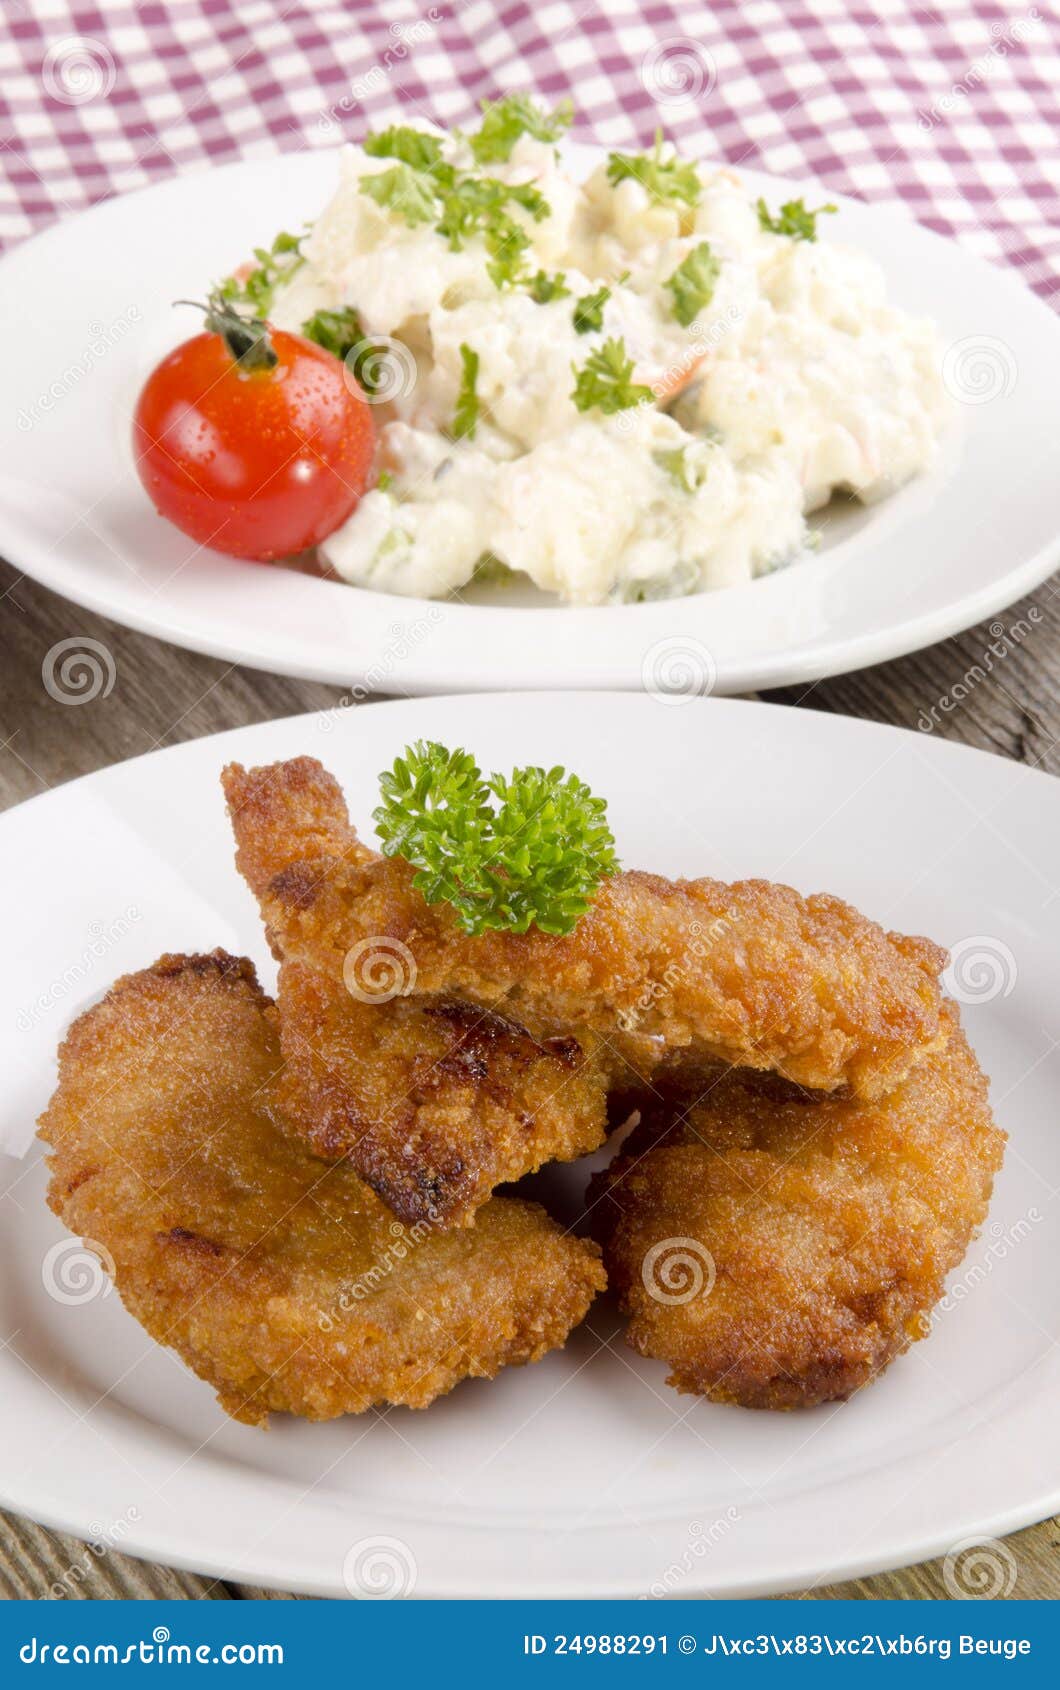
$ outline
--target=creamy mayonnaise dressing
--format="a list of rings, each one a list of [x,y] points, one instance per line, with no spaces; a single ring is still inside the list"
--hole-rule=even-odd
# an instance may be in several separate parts
[[[945,412],[934,329],[889,305],[880,268],[865,256],[830,242],[772,234],[732,173],[699,165],[696,205],[659,203],[639,180],[610,181],[604,164],[580,184],[561,166],[555,146],[522,135],[506,162],[491,163],[482,174],[538,189],[549,209],[538,222],[517,206],[511,212],[529,235],[524,274],[561,272],[568,293],[538,304],[525,282],[494,285],[481,237],[454,251],[428,220],[412,226],[363,191],[362,182],[395,162],[345,148],[338,190],[302,245],[305,262],[277,295],[270,317],[279,327],[298,329],[315,310],[354,307],[366,337],[378,339],[383,378],[376,409],[382,482],[320,549],[340,577],[364,587],[432,597],[464,587],[480,567],[503,565],[568,603],[589,604],[680,594],[738,584],[796,558],[812,541],[804,518],[840,488],[867,502],[884,496],[932,463]],[[617,339],[653,396],[613,413],[574,403],[575,374],[595,350]],[[705,241],[717,271],[711,296],[690,324],[678,321],[670,277]],[[467,349],[477,355],[475,431],[461,440],[452,436]],[[573,319],[579,298],[609,286],[599,327],[579,334]],[[461,168],[476,168],[464,140],[446,136],[443,156]]]

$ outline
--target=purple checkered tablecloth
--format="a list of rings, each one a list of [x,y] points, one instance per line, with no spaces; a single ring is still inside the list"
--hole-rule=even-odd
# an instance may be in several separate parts
[[[871,200],[902,199],[917,218],[981,254],[1016,266],[1028,284],[1046,297],[1060,287],[1060,19],[1052,8],[974,0],[937,0],[933,7],[894,0],[716,0],[716,4],[624,4],[614,0],[455,0],[328,4],[313,0],[153,0],[134,6],[114,0],[0,0],[0,238],[7,243],[110,195],[211,163],[351,139],[405,111],[450,124],[469,121],[480,99],[527,87],[552,100],[570,93],[578,111],[577,135],[611,145],[647,144],[658,126],[690,151],[784,175],[814,175],[832,188]]]

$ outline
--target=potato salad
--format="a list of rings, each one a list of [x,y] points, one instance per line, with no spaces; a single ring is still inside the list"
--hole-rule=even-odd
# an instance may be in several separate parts
[[[740,584],[797,559],[814,541],[807,517],[840,489],[866,502],[881,499],[932,462],[945,412],[934,329],[888,304],[881,270],[869,259],[826,238],[830,206],[753,202],[731,171],[685,160],[660,139],[647,154],[611,153],[583,182],[573,179],[556,146],[571,116],[514,96],[486,108],[478,130],[464,134],[395,126],[343,151],[335,195],[303,237],[283,236],[233,288],[281,330],[300,332],[338,355],[373,407],[378,441],[374,483],[319,550],[345,581],[384,592],[433,597],[454,593],[482,574],[523,577],[565,604],[593,605],[674,595]]]

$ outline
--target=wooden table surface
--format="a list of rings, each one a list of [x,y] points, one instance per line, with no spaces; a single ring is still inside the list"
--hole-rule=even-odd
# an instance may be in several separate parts
[[[0,807],[5,807],[85,773],[147,751],[232,727],[325,707],[340,699],[342,688],[271,676],[179,650],[82,611],[0,563]],[[1029,598],[987,625],[900,661],[808,687],[767,695],[778,702],[864,717],[914,728],[935,708],[940,734],[1059,774],[1060,765],[1060,575]],[[0,1597],[44,1597],[74,1563],[91,1564],[78,1593],[87,1597],[173,1597],[223,1599],[273,1594],[132,1560],[112,1550],[97,1559],[74,1541],[19,1518],[0,1515]],[[73,710],[52,699],[42,683],[42,662],[56,641],[81,634],[103,642],[115,660],[116,680],[110,695]],[[1052,1519],[1009,1538],[1018,1571],[1011,1598],[1060,1598],[1060,1520]],[[805,1593],[809,1597],[946,1597],[939,1561]],[[1011,653],[985,673],[984,655],[999,622],[1008,629],[1033,606],[1030,633],[1010,638]],[[939,710],[941,697],[960,699],[957,709]]]

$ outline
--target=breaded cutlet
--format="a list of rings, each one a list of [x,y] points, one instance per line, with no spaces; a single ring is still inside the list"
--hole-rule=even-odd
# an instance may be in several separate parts
[[[594,1232],[602,1241],[610,1281],[629,1320],[627,1342],[640,1354],[667,1362],[676,1389],[750,1407],[785,1409],[848,1398],[929,1330],[929,1314],[984,1219],[1006,1139],[990,1114],[988,1088],[951,1005],[944,1006],[952,1031],[946,1047],[918,1066],[903,1085],[878,1102],[808,1095],[777,1081],[731,1071],[704,1082],[703,1095],[647,1094],[640,1101],[641,1119],[610,1166],[593,1180],[588,1197]]]
[[[66,1226],[108,1254],[121,1300],[153,1339],[174,1349],[238,1420],[260,1424],[275,1410],[321,1420],[385,1403],[422,1408],[466,1377],[492,1377],[504,1366],[532,1362],[563,1343],[605,1281],[596,1246],[564,1234],[538,1205],[497,1197],[479,1209],[474,1226],[444,1234],[428,1222],[406,1229],[349,1167],[319,1162],[282,1121],[274,1089],[282,1063],[274,1008],[258,984],[250,962],[218,953],[164,957],[151,968],[126,977],[74,1023],[61,1049],[59,1084],[38,1128],[51,1148],[49,1202]]]
[[[461,1000],[398,997],[382,1005],[360,1001],[330,975],[292,961],[281,965],[276,1003],[284,1068],[279,1084],[286,1119],[320,1157],[346,1160],[402,1220],[412,1223],[428,1217],[440,1228],[469,1225],[498,1185],[514,1182],[549,1161],[568,1161],[599,1147],[607,1132],[607,1083],[601,1063],[573,1037],[537,1038],[513,1021]]]
[[[305,757],[250,770],[233,763],[222,774],[242,872],[256,896],[275,952],[342,980],[350,956],[380,940],[402,952],[408,969],[407,994],[466,1000],[541,1033],[602,1039],[615,1059],[647,1073],[661,1061],[717,1062],[774,1073],[816,1091],[849,1090],[867,1101],[882,1096],[945,1042],[939,978],[946,954],[929,940],[887,932],[839,899],[757,880],[726,884],[706,879],[673,881],[632,870],[603,881],[590,908],[569,935],[493,931],[471,936],[462,931],[449,904],[427,904],[416,888],[411,864],[371,853],[351,826],[339,785],[315,760]]]

